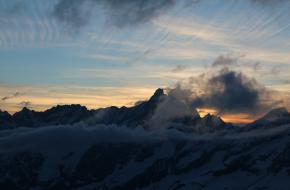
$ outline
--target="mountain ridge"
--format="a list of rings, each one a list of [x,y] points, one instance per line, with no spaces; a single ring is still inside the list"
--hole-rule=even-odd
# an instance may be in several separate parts
[[[290,114],[286,108],[282,107],[278,107],[278,108],[273,109],[266,113],[265,115],[251,123],[247,124],[246,127],[263,127],[261,128],[277,126],[281,125],[288,124],[290,123]]]
[[[182,109],[188,109],[179,100],[174,97],[166,95],[162,88],[158,88],[148,100],[140,102],[130,107],[118,107],[114,106],[103,108],[88,110],[86,107],[79,104],[65,105],[58,105],[41,112],[31,110],[25,107],[22,110],[11,115],[5,111],[0,111],[0,129],[6,129],[20,127],[36,127],[58,125],[70,125],[82,122],[89,125],[101,124],[110,125],[117,125],[126,126],[130,128],[134,128],[140,126],[144,128],[150,128],[152,118],[156,113],[161,104],[167,101],[172,101],[168,103],[170,104],[178,106],[180,105]],[[172,116],[168,122],[172,123],[167,128],[173,128],[184,131],[189,131],[210,132],[226,128],[236,127],[230,123],[226,123],[219,117],[214,115],[208,114],[201,118],[196,109],[194,109],[192,114],[181,116],[177,114]],[[286,108],[275,108],[262,117],[251,123],[245,125],[246,128],[272,126],[286,124],[290,123],[290,114]],[[164,115],[165,113],[160,113]]]
[[[16,127],[12,130],[6,130],[0,131],[0,188],[7,190],[28,190],[32,189],[55,190],[71,189],[80,190],[90,190],[97,189],[104,190],[137,189],[150,190],[154,189],[185,190],[248,189],[275,189],[289,190],[290,162],[290,123],[280,122],[288,118],[289,112],[284,109],[275,109],[261,117],[263,121],[270,118],[274,127],[257,126],[242,130],[226,123],[218,116],[208,114],[203,117],[194,113],[182,115],[178,114],[164,120],[166,128],[158,128],[158,130],[147,130],[153,122],[152,120],[163,116],[167,113],[173,114],[170,109],[172,105],[187,109],[183,103],[165,94],[163,90],[158,89],[148,101],[143,101],[132,107],[111,107],[94,110],[89,110],[85,107],[80,105],[71,105],[57,106],[42,112],[38,112],[25,108],[13,116],[32,127],[25,128]],[[0,111],[0,118],[6,118],[4,122],[9,123],[13,117],[9,113]],[[157,109],[162,113],[156,113]]]

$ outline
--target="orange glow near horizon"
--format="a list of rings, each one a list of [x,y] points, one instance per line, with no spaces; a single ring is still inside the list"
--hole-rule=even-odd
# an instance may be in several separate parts
[[[105,98],[103,97],[95,96],[89,99],[77,98],[67,98],[67,97],[62,99],[62,104],[59,104],[55,99],[51,98],[44,97],[40,97],[32,99],[27,98],[26,100],[32,101],[32,105],[31,109],[37,111],[43,111],[57,105],[72,104],[80,104],[87,107],[89,109],[94,109],[111,106],[113,105],[118,107],[125,106],[133,106],[138,99],[132,98],[133,99],[122,97],[115,98],[109,97]],[[248,114],[227,114],[219,115],[215,109],[205,108],[198,108],[197,110],[201,117],[203,117],[208,114],[217,115],[219,116],[226,122],[237,124],[244,124],[252,122],[256,117],[252,115]],[[16,103],[20,101],[15,98],[16,101],[9,104],[3,105],[0,107],[4,110],[6,110],[11,114],[13,114],[21,109]],[[36,104],[36,102],[42,102],[42,104]],[[99,101],[95,101],[97,98]]]
[[[197,110],[200,116],[203,117],[207,115],[208,114],[216,115],[217,113],[218,112],[214,109],[206,108],[197,108]]]
[[[237,124],[244,124],[252,122],[255,120],[255,116],[248,114],[223,114],[219,116],[225,121],[225,122]],[[208,114],[217,115],[217,110],[209,108],[199,108],[197,109],[201,117],[203,117]]]
[[[246,114],[225,114],[227,115],[222,115],[222,117],[221,118],[226,122],[237,124],[245,124],[253,122],[255,119],[252,115]]]
[[[38,87],[19,87],[15,88],[11,87],[0,87],[0,97],[8,96],[16,91],[22,92],[22,94],[16,97],[10,98],[4,101],[0,101],[0,110],[4,111],[8,111],[10,114],[14,114],[22,109],[21,102],[29,102],[28,108],[37,111],[43,111],[47,109],[51,108],[57,105],[61,105],[78,104],[85,106],[89,109],[95,109],[107,107],[112,106],[122,107],[123,106],[132,106],[138,101],[147,99],[154,93],[155,89],[148,87],[143,88],[139,87],[107,88],[93,88],[71,87],[48,87],[44,88]]]
[[[154,87],[134,87],[136,86],[117,88],[96,88],[73,86],[46,86],[42,87],[34,86],[0,86],[0,97],[8,96],[17,92],[22,92],[19,96],[0,101],[0,109],[3,111],[8,111],[11,115],[23,108],[18,103],[25,102],[29,102],[28,108],[37,111],[43,111],[57,105],[76,104],[80,104],[87,107],[89,109],[94,109],[112,106],[122,107],[123,106],[133,106],[138,100],[147,100],[154,92],[156,88]],[[241,124],[250,123],[262,115],[240,114],[219,114],[216,109],[208,108],[198,108],[197,110],[202,118],[208,113],[219,116],[226,122],[237,124]],[[288,106],[290,103],[286,102]]]

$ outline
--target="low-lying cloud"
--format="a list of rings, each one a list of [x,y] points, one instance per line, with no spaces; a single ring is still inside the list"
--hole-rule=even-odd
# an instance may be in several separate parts
[[[176,88],[172,89],[168,89],[168,94],[165,98],[161,99],[153,115],[150,119],[149,124],[151,128],[166,128],[171,125],[172,125],[172,120],[179,118],[188,117],[193,117],[198,114],[197,112],[190,104],[191,99],[190,98],[191,94],[192,94],[190,90],[185,89],[181,89],[181,86],[178,85]]]
[[[179,132],[178,130],[158,129],[147,131],[141,128],[132,129],[120,126],[98,125],[89,127],[80,125],[70,125],[66,126],[56,126],[33,128],[17,128],[12,130],[0,131],[0,153],[3,153],[7,155],[10,153],[27,151],[34,152],[41,152],[45,155],[49,155],[54,156],[59,155],[60,157],[70,152],[74,152],[78,154],[82,153],[88,149],[92,145],[100,143],[112,143],[116,144],[125,143],[136,143],[140,144],[151,143],[149,144],[167,142],[171,143],[175,141],[186,141],[190,142],[205,141],[211,141],[217,144],[217,140],[230,139],[228,140],[250,138],[255,139],[259,137],[265,137],[283,133],[289,131],[290,126],[286,126],[274,128],[253,130],[237,133],[224,133],[222,132],[202,134],[186,133]]]

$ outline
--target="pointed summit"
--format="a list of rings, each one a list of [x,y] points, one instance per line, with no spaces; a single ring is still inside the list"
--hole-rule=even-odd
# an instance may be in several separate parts
[[[30,108],[25,107],[24,106],[20,112],[32,112],[32,110],[28,109]]]
[[[35,127],[39,124],[38,121],[37,112],[34,111],[27,108],[28,107],[22,107],[24,108],[20,111],[15,113],[12,117],[16,126],[29,127]]]
[[[0,108],[0,116],[9,116],[7,115],[11,116],[10,115],[7,111],[2,111]]]
[[[206,127],[208,127],[217,128],[225,125],[225,122],[219,117],[214,115],[208,114],[206,116],[202,118],[203,121]]]
[[[3,129],[5,129],[12,128],[13,124],[12,116],[8,113],[8,112],[0,110],[0,130]]]
[[[166,96],[163,89],[162,88],[158,88],[150,99],[149,101],[157,101],[162,97]]]
[[[219,117],[208,113],[207,115],[206,115],[202,118],[198,119],[194,125],[196,130],[199,132],[213,132],[218,130],[225,129],[230,127],[230,125],[226,123]]]

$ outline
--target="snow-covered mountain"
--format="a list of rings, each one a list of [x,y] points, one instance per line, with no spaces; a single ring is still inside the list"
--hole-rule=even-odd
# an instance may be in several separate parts
[[[290,114],[286,108],[277,108],[270,111],[262,117],[254,122],[247,125],[247,127],[253,128],[254,127],[273,127],[281,125],[289,124],[290,122]]]
[[[76,190],[135,189],[163,189],[167,190],[178,189],[212,190],[221,189],[233,189],[237,190],[252,189],[288,190],[290,184],[289,180],[290,170],[290,125],[285,125],[276,128],[256,129],[250,131],[225,133],[219,132],[201,135],[187,134],[174,130],[147,131],[139,129],[118,128],[114,126],[98,126],[86,128],[78,126],[68,127],[19,128],[0,132],[0,188],[7,190],[21,190],[36,189],[53,190],[72,189]]]
[[[290,173],[290,114],[285,108],[274,109],[258,120],[242,128],[235,127],[224,122],[221,118],[209,114],[201,118],[196,110],[192,110],[185,102],[165,94],[162,89],[158,89],[150,99],[139,103],[132,107],[111,107],[94,110],[90,110],[80,105],[71,105],[57,106],[43,112],[37,112],[26,108],[12,115],[6,112],[0,111],[0,125],[3,130],[0,131],[0,190],[61,190],[65,189],[76,190],[114,190],[155,189],[176,190],[180,189],[199,190],[233,189],[238,190],[260,190],[264,189],[277,190],[288,190],[290,185],[289,179]]]

